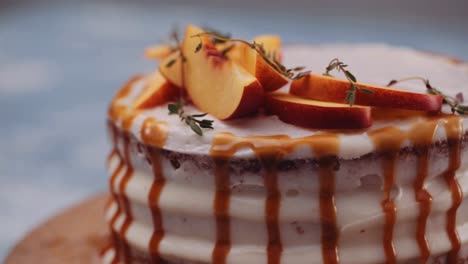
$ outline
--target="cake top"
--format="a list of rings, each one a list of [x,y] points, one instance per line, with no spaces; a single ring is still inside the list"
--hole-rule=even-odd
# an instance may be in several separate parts
[[[161,47],[150,49],[150,56],[164,59],[156,72],[133,78],[119,92],[111,105],[109,115],[110,119],[139,138],[144,136],[146,119],[151,118],[158,121],[157,125],[165,134],[164,149],[194,154],[209,154],[213,152],[213,142],[221,137],[229,138],[229,144],[217,146],[221,148],[238,143],[252,144],[257,146],[276,145],[289,145],[294,148],[288,155],[302,155],[309,150],[300,148],[300,143],[314,135],[333,135],[333,141],[338,141],[337,156],[346,159],[358,158],[376,150],[376,131],[384,131],[391,127],[399,131],[418,133],[423,124],[434,123],[433,142],[448,139],[447,123],[455,117],[465,129],[468,119],[464,114],[468,109],[463,108],[463,93],[468,82],[468,66],[449,58],[411,49],[378,44],[358,44],[309,46],[299,45],[287,46],[279,52],[280,46],[278,36],[262,36],[256,39],[255,44],[263,41],[264,45],[253,46],[240,41],[222,41],[215,45],[217,35],[208,35],[194,27],[190,30],[190,25],[183,42],[177,48]],[[398,80],[409,76],[420,76],[424,78],[394,83],[398,89],[386,86],[392,80]],[[251,156],[255,150],[249,147],[240,147],[235,156]],[[402,146],[414,144],[407,136],[402,142]],[[180,98],[185,99],[183,104],[177,103]],[[330,77],[321,74],[328,73],[334,76]],[[449,103],[442,106],[443,99]],[[459,113],[452,116],[452,110]]]

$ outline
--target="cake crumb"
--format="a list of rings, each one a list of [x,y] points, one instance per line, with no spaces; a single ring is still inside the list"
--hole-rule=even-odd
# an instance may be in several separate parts
[[[302,226],[299,225],[297,221],[294,221],[290,224],[293,225],[297,234],[302,235],[305,233],[305,232]]]
[[[181,166],[179,161],[176,159],[171,159],[170,162],[174,169],[177,169],[181,167],[179,166]]]

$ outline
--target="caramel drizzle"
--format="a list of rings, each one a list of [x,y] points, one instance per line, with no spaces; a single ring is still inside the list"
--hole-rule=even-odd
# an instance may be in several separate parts
[[[114,245],[116,249],[120,248],[120,240],[117,233],[114,229],[115,224],[121,212],[121,205],[118,193],[115,191],[114,187],[116,184],[117,178],[124,166],[124,162],[122,156],[118,147],[118,138],[119,132],[116,126],[109,123],[111,134],[113,147],[108,159],[109,163],[113,155],[118,156],[119,162],[116,169],[112,173],[109,184],[110,184],[111,195],[116,202],[117,206],[116,212],[113,215],[110,221],[110,226],[112,239],[115,245]],[[119,251],[116,251],[115,257],[112,262],[114,264],[118,263],[120,259]]]
[[[396,127],[388,127],[369,132],[369,135],[374,142],[378,153],[382,153],[383,157],[382,164],[384,180],[384,187],[383,185],[384,196],[381,204],[385,217],[383,240],[383,245],[387,261],[387,263],[396,263],[396,254],[393,242],[393,234],[397,211],[395,202],[391,194],[396,182],[396,164],[400,148],[406,137],[405,133]]]
[[[416,238],[420,252],[420,263],[427,263],[430,256],[430,250],[426,235],[427,221],[431,211],[432,203],[432,197],[423,185],[428,176],[429,172],[429,151],[437,126],[437,122],[421,122],[413,127],[409,133],[410,140],[418,151],[417,159],[418,159],[417,173],[416,178],[413,184],[416,201],[419,203],[419,212],[416,230]]]
[[[427,239],[426,234],[427,221],[432,207],[432,197],[424,187],[424,183],[428,176],[429,170],[429,151],[439,120],[445,121],[445,128],[447,132],[447,140],[449,147],[449,166],[447,170],[443,175],[452,193],[452,206],[447,213],[447,231],[452,245],[452,249],[448,256],[448,263],[455,263],[461,244],[459,237],[456,231],[456,216],[457,210],[461,203],[463,198],[463,194],[456,178],[455,174],[460,165],[461,143],[461,137],[462,131],[460,118],[456,116],[449,116],[442,118],[429,120],[415,124],[410,131],[406,133],[395,127],[389,127],[370,132],[369,135],[373,140],[377,148],[377,152],[383,153],[384,189],[384,198],[381,205],[385,215],[385,221],[383,242],[387,263],[396,263],[396,254],[393,242],[393,233],[397,212],[396,205],[391,195],[392,188],[395,184],[395,171],[398,152],[404,140],[410,139],[418,151],[418,168],[416,177],[413,185],[415,193],[415,198],[418,203],[420,208],[418,218],[416,232],[416,238],[421,254],[420,259],[420,263],[426,263],[430,256],[430,250]]]
[[[216,185],[217,189],[214,204],[217,227],[216,242],[212,256],[212,263],[225,263],[231,244],[230,238],[229,205],[230,196],[228,163],[230,158],[241,148],[249,148],[253,150],[265,170],[264,183],[267,193],[265,204],[265,220],[268,234],[267,255],[267,263],[272,264],[280,263],[283,249],[279,224],[279,218],[281,195],[278,185],[277,167],[278,163],[286,154],[290,153],[299,145],[309,145],[318,158],[320,189],[319,195],[320,201],[320,215],[322,230],[322,246],[324,263],[338,263],[338,235],[336,219],[336,208],[334,199],[335,189],[335,181],[333,169],[334,161],[338,152],[338,137],[334,135],[318,135],[296,139],[292,139],[285,135],[268,136],[237,137],[230,133],[219,133],[213,140],[211,154],[215,162]],[[259,146],[254,145],[260,141],[269,143]]]
[[[130,149],[130,137],[127,133],[123,136],[124,144],[124,161],[126,165],[126,171],[119,185],[119,189],[121,204],[125,218],[119,234],[122,241],[121,249],[123,254],[124,259],[124,263],[130,263],[130,251],[128,243],[126,240],[126,234],[130,225],[133,220],[133,216],[131,211],[130,204],[129,200],[125,192],[128,184],[133,174],[133,166],[131,162]]]
[[[130,256],[130,252],[128,244],[125,239],[126,233],[133,219],[128,198],[125,194],[126,187],[133,173],[133,167],[130,160],[130,140],[128,135],[123,135],[124,147],[124,151],[123,158],[116,144],[114,147],[117,151],[120,158],[118,167],[111,176],[110,185],[112,191],[112,195],[117,203],[117,209],[110,222],[111,232],[115,244],[116,252],[115,257],[112,263],[118,263],[122,255],[125,262],[129,261]],[[119,232],[113,230],[113,226],[114,228],[118,217],[123,213],[125,217],[123,224]],[[114,188],[116,185],[117,177],[124,167],[126,169],[125,173],[117,187],[119,191],[115,193]],[[120,134],[116,134],[116,137]]]
[[[212,263],[225,263],[227,256],[231,247],[230,234],[229,207],[230,196],[229,175],[228,163],[230,158],[241,148],[250,148],[255,152],[265,170],[264,183],[266,189],[267,195],[265,203],[265,218],[268,236],[267,255],[269,264],[279,263],[283,248],[282,248],[279,224],[279,214],[280,200],[281,196],[278,187],[276,169],[277,162],[283,154],[278,148],[260,147],[255,146],[255,139],[264,139],[269,140],[284,139],[288,137],[284,136],[258,137],[236,137],[230,133],[219,133],[214,139],[211,154],[215,161],[216,185],[217,190],[215,196],[214,207],[217,227],[216,242],[212,255]]]
[[[461,242],[456,229],[457,215],[457,211],[463,200],[463,194],[457,179],[456,176],[456,172],[460,166],[461,162],[460,159],[461,153],[462,125],[460,117],[453,117],[448,119],[445,124],[445,128],[447,135],[447,140],[449,151],[449,165],[444,175],[446,182],[452,193],[452,204],[446,215],[446,228],[452,247],[447,257],[447,263],[456,263],[458,257],[458,253],[461,247]]]
[[[160,197],[166,182],[163,172],[162,165],[162,149],[167,138],[167,133],[166,124],[151,117],[144,120],[141,132],[142,141],[150,146],[147,147],[147,151],[151,164],[154,177],[148,196],[148,203],[150,206],[153,224],[153,232],[150,239],[149,246],[149,250],[152,262],[153,263],[162,263],[163,261],[160,256],[159,246],[165,234],[163,224],[162,212],[159,206]]]
[[[279,218],[281,195],[278,185],[277,165],[284,153],[280,151],[272,151],[268,149],[264,150],[257,148],[253,150],[259,158],[262,165],[265,170],[264,179],[264,183],[267,193],[265,205],[265,218],[267,229],[268,237],[267,254],[268,264],[276,264],[280,263],[281,256],[283,249],[281,238],[279,223]]]
[[[230,179],[229,170],[229,160],[221,157],[214,157],[215,169],[215,179],[216,189],[214,203],[214,207],[216,222],[216,240],[212,255],[212,263],[218,263],[222,264],[226,263],[226,259],[231,247],[230,225],[229,208],[231,193],[229,183]]]
[[[125,237],[133,219],[129,201],[125,191],[130,180],[133,174],[133,166],[131,161],[130,148],[130,135],[123,132],[131,127],[134,119],[138,114],[138,112],[132,112],[125,106],[119,104],[120,99],[127,97],[131,91],[135,83],[143,78],[141,76],[137,76],[130,79],[119,91],[114,98],[109,108],[108,114],[109,122],[113,122],[122,121],[122,133],[115,124],[111,124],[111,134],[113,147],[107,161],[109,163],[114,156],[118,156],[119,164],[111,176],[110,185],[112,196],[117,205],[117,209],[110,222],[112,240],[114,241],[115,252],[115,256],[111,263],[115,264],[119,263],[122,256],[125,263],[129,263],[131,258],[130,253],[130,249]],[[122,213],[125,217],[122,227],[118,232],[113,230],[117,220]],[[122,154],[118,147],[118,139],[123,139],[124,149]],[[125,172],[117,187],[117,177],[125,167]],[[114,192],[116,187],[119,192]]]
[[[230,159],[241,146],[232,145],[233,135],[228,133],[220,133],[213,139],[212,146],[210,153],[215,165],[214,171],[215,175],[215,182],[216,188],[214,200],[214,210],[216,225],[216,241],[212,253],[212,263],[226,263],[227,256],[231,248],[230,219],[229,212],[231,192],[229,184],[230,180],[229,167],[229,163]],[[230,147],[224,150],[218,150],[218,146],[224,146],[226,145],[230,145]]]
[[[321,236],[322,254],[323,262],[326,264],[334,264],[339,263],[338,245],[339,235],[337,226],[336,209],[335,197],[336,183],[334,168],[336,161],[336,156],[339,150],[339,138],[335,135],[324,135],[317,137],[317,141],[310,145],[315,154],[318,158],[319,190],[320,220],[321,226]]]

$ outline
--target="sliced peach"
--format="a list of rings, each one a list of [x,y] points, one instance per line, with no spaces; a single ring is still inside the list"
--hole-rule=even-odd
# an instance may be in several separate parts
[[[229,52],[227,56],[242,66],[251,74],[255,75],[264,88],[264,90],[270,92],[278,89],[285,85],[289,80],[280,74],[250,47],[241,43],[236,43],[228,42],[226,43],[217,45],[216,48],[221,52],[232,45],[235,45]],[[182,78],[180,52],[174,52],[165,58],[161,63],[159,67],[161,72],[170,82],[179,87],[183,87],[183,82]],[[277,60],[280,60],[280,55],[281,41],[279,37],[274,35],[263,35],[255,38],[254,42],[262,44],[267,54],[275,54]],[[172,65],[169,67],[166,65]]]
[[[162,60],[164,59],[172,53],[173,53],[173,49],[168,45],[166,44],[162,44],[164,45],[158,45],[152,46],[146,49],[144,53],[144,56],[147,58],[157,60]]]
[[[183,87],[182,60],[181,56],[179,51],[177,51],[172,53],[161,62],[159,66],[159,70],[164,77],[171,83],[176,86],[181,88]]]
[[[269,92],[274,91],[282,87],[288,83],[288,79],[275,70],[271,65],[251,47],[243,43],[237,43],[234,49],[228,52],[228,57],[232,59],[242,66],[250,73],[256,77],[262,85],[265,91]],[[254,41],[257,43],[262,44],[265,50],[266,54],[275,54],[276,58],[279,59],[280,49],[280,38],[276,36],[267,35],[257,37]],[[229,43],[225,44],[229,46]]]
[[[262,44],[267,54],[269,53],[274,54],[275,54],[275,58],[277,61],[281,61],[281,38],[277,35],[260,35],[254,38],[254,42]]]
[[[142,91],[134,100],[131,106],[136,109],[145,109],[157,106],[165,103],[169,101],[174,100],[179,96],[180,89],[172,85],[163,77],[158,70],[147,77],[145,81],[145,85]]]
[[[359,129],[368,128],[372,123],[370,107],[356,106],[350,107],[349,105],[311,100],[297,97],[287,93],[275,92],[266,95],[265,106],[267,112],[278,116],[283,121],[291,124],[310,128],[323,129]]]
[[[253,39],[253,42],[263,45],[264,51],[265,49],[266,54],[275,54],[275,58],[277,61],[281,61],[281,38],[276,35],[259,35]],[[244,49],[246,45],[242,43],[230,42],[225,43],[217,45],[217,49],[221,51],[233,45],[235,46],[228,52],[227,56],[232,59],[238,62],[246,59],[241,59],[245,52]],[[253,67],[249,67],[253,69]]]
[[[263,88],[256,78],[239,65],[223,56],[215,47],[208,37],[192,37],[204,31],[202,29],[188,24],[182,46],[182,50],[186,58],[184,65],[185,83],[187,93],[197,107],[201,110],[209,113],[222,120],[231,118],[244,116],[257,111],[263,100]],[[196,52],[198,45],[202,45],[200,49]]]
[[[442,99],[440,96],[411,92],[392,88],[360,83],[356,83],[356,86],[372,91],[373,93],[366,93],[357,91],[354,104],[387,108],[393,108],[424,111],[431,112],[440,112],[442,104]],[[311,74],[303,78],[293,81],[290,89],[290,93],[300,97],[316,100],[332,102],[344,103],[351,83],[346,80],[315,74]]]

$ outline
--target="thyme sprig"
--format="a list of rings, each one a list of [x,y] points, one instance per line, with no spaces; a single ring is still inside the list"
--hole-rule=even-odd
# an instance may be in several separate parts
[[[338,72],[342,72],[350,83],[350,86],[346,93],[346,102],[352,107],[355,103],[356,95],[357,91],[369,94],[373,94],[375,92],[374,91],[364,88],[356,86],[357,80],[356,78],[349,70],[345,69],[349,66],[348,65],[342,62],[337,58],[336,58],[331,61],[330,62],[326,69],[325,73],[322,74],[330,77],[334,77],[329,73],[334,70]]]
[[[215,45],[224,43],[227,41],[224,39],[231,39],[231,33],[222,32],[222,31],[209,27],[205,27],[202,29],[206,32],[210,32],[214,36],[220,37],[218,38],[211,37],[211,42]]]
[[[191,114],[193,115],[186,114],[183,108],[185,104],[186,103],[182,100],[177,101],[179,102],[173,103],[172,103],[168,105],[169,115],[177,114],[179,117],[181,122],[185,122],[195,133],[201,136],[203,136],[203,132],[202,128],[213,129],[213,120],[203,119],[198,119],[204,117],[208,114],[207,113],[197,114]]]
[[[179,56],[167,62],[165,66],[169,68],[175,64],[178,59],[182,59],[181,60],[183,64],[186,60],[186,58],[182,50],[182,47],[181,42],[179,36],[179,34],[177,30],[171,31],[170,38],[173,43],[170,48],[174,51],[173,52],[177,51],[179,52]]]
[[[442,97],[443,103],[449,105],[453,114],[457,113],[461,115],[468,115],[468,105],[462,105],[463,100],[463,96],[459,93],[456,97],[448,96],[438,89],[431,85],[430,81],[428,79],[421,77],[409,77],[396,80],[392,80],[386,85],[389,87],[394,85],[398,83],[413,80],[419,80],[423,82],[426,88],[428,94],[438,95]]]
[[[255,50],[258,55],[277,72],[286,78],[292,80],[296,80],[306,76],[311,72],[309,71],[302,71],[306,68],[302,67],[287,68],[277,60],[277,56],[276,52],[266,52],[266,51],[262,43],[251,42],[241,39],[229,38],[231,37],[221,35],[215,32],[204,32],[190,36],[193,38],[199,38],[200,41],[196,47],[195,52],[199,52],[203,47],[202,36],[206,36],[210,37],[213,41],[221,43],[232,42],[236,42],[244,44]],[[226,52],[226,48],[222,53],[224,56],[233,48],[229,48]]]
[[[185,122],[197,135],[203,136],[203,128],[213,129],[213,120],[203,119],[199,119],[207,115],[207,113],[198,114],[194,114],[190,115],[185,113],[184,109],[185,103],[183,94],[181,94],[180,99],[176,103],[172,103],[168,104],[169,115],[177,114],[179,117],[181,122]],[[170,67],[174,65],[179,58],[183,64],[186,62],[186,58],[182,50],[182,46],[177,29],[171,32],[170,37],[173,43],[172,47],[174,52],[178,51],[180,55],[166,63],[165,67]]]

